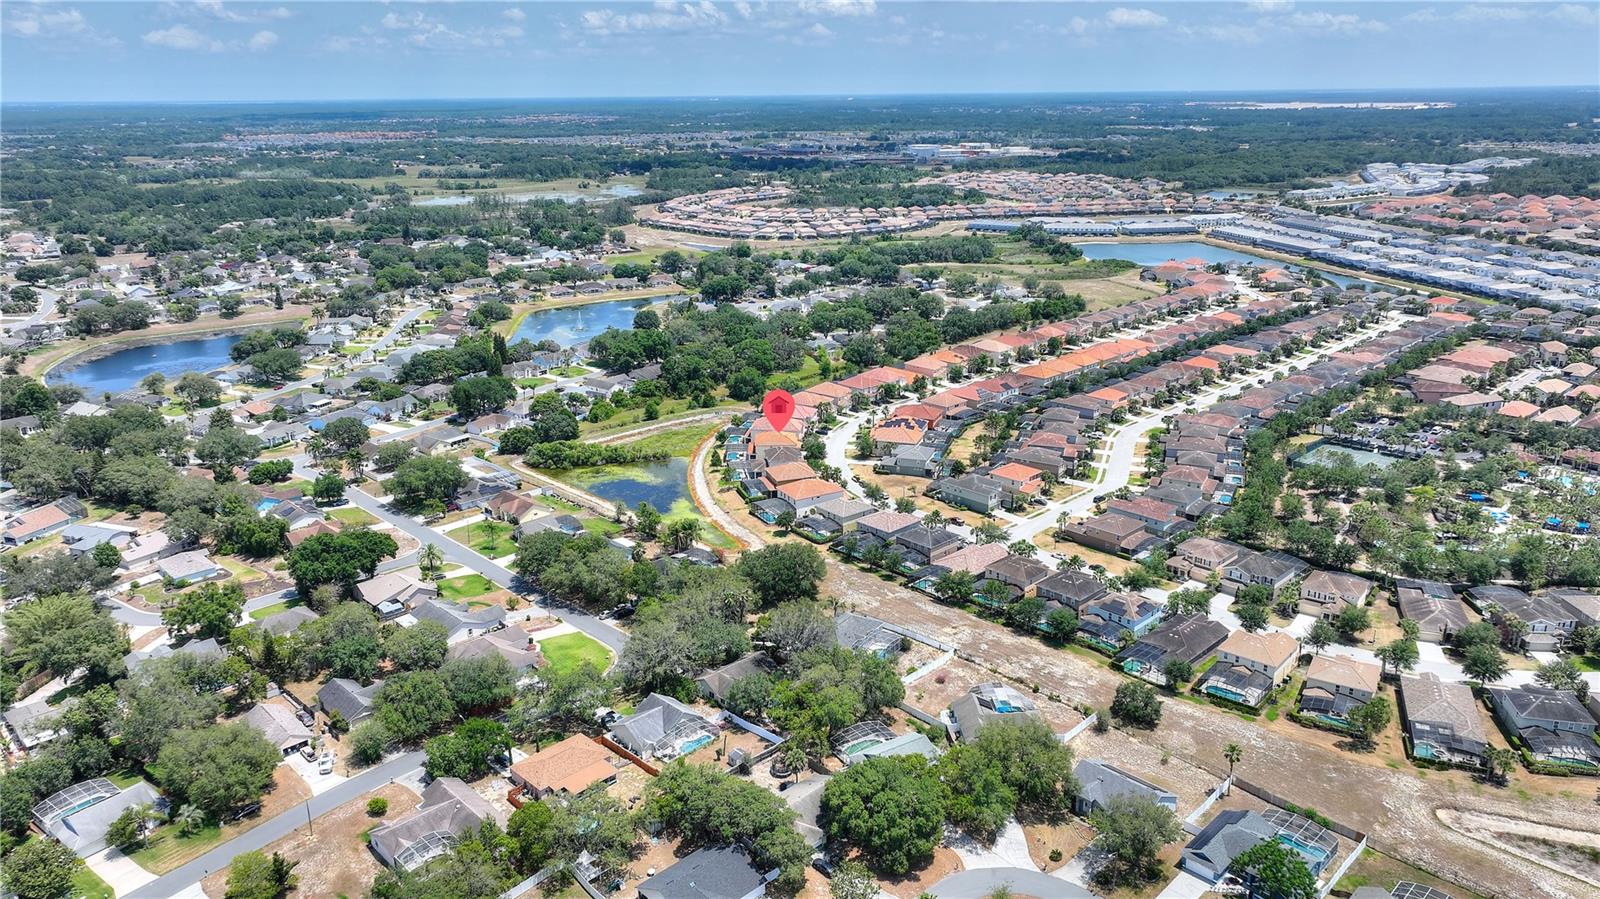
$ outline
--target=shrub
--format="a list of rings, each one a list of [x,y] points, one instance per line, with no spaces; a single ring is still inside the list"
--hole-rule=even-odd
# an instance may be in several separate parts
[[[388,803],[386,799],[381,797],[377,797],[369,800],[366,806],[367,816],[376,818],[382,817],[387,813],[388,807]]]

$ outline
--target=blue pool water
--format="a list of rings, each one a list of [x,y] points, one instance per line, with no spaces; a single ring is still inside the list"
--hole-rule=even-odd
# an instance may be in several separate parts
[[[680,755],[687,755],[704,746],[712,742],[712,736],[708,734],[703,734],[680,745],[679,752]]]
[[[546,340],[552,340],[564,347],[584,342],[611,327],[623,329],[631,328],[635,313],[655,301],[649,298],[620,300],[532,312],[524,318],[511,338],[513,343],[524,338],[536,343]]]
[[[105,393],[118,393],[134,387],[146,376],[158,371],[171,380],[188,371],[207,372],[232,362],[228,353],[241,338],[241,333],[205,338],[131,347],[97,359],[77,364],[70,364],[53,369],[45,377],[49,384],[72,383],[84,388],[87,397],[93,401]]]

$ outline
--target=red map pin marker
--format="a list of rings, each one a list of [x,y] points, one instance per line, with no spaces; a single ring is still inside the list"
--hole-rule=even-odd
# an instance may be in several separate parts
[[[792,418],[795,410],[795,401],[791,394],[783,390],[775,389],[767,392],[763,399],[762,410],[764,417],[775,431],[782,431]]]

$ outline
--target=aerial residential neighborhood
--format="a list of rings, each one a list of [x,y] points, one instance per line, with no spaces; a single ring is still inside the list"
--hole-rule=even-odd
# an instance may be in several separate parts
[[[532,899],[1526,899],[1600,896],[1600,482],[1600,15],[1586,4],[800,2],[277,4],[134,2],[0,6],[0,895],[32,899]]]

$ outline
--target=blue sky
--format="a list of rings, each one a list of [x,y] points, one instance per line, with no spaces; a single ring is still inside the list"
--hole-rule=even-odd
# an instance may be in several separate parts
[[[634,3],[579,0],[532,3],[506,2],[49,2],[6,0],[0,7],[0,97],[7,101],[132,101],[1041,92],[1262,90],[1591,85],[1600,80],[1600,3],[1304,3],[1267,0],[1228,3],[904,2],[897,0],[756,0]]]

